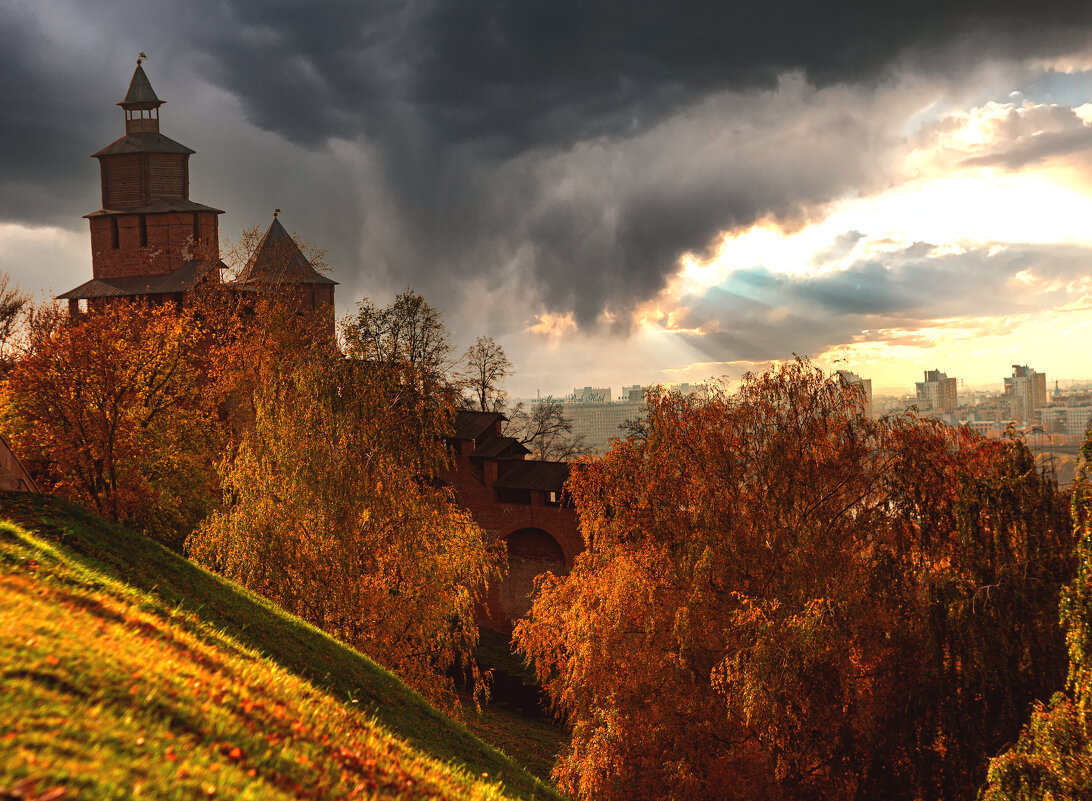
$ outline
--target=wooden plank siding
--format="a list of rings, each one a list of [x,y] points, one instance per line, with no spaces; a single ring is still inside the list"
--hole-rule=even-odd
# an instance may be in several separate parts
[[[179,154],[150,154],[146,156],[148,163],[148,187],[149,203],[164,199],[185,199],[188,195],[188,181],[187,156]]]
[[[102,195],[103,209],[118,209],[135,208],[146,204],[144,197],[144,184],[142,173],[141,154],[126,154],[114,156],[104,157],[101,160],[102,184]]]
[[[188,198],[188,154],[160,154],[132,153],[107,156],[101,158],[103,208],[120,210],[140,207],[161,200],[175,200]]]

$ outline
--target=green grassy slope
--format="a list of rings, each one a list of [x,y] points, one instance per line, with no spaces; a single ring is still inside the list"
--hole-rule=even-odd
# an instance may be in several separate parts
[[[23,652],[16,641],[41,617],[50,618],[56,606],[81,615],[96,604],[123,604],[128,611],[110,613],[126,621],[111,636],[123,641],[130,635],[151,642],[187,640],[180,653],[141,652],[147,645],[135,642],[118,649],[119,655],[131,652],[131,663],[147,666],[133,671],[134,697],[160,698],[144,689],[172,685],[172,672],[160,667],[171,662],[190,670],[203,667],[184,664],[196,641],[216,651],[209,659],[229,666],[207,679],[214,684],[237,680],[254,689],[266,682],[293,684],[290,692],[308,700],[288,717],[333,741],[355,727],[370,732],[372,715],[381,728],[364,739],[409,754],[411,748],[502,785],[505,793],[523,798],[556,798],[555,794],[516,764],[426,703],[394,676],[365,657],[247,591],[205,571],[148,540],[71,505],[41,496],[0,493],[0,517],[15,520],[30,533],[8,527],[0,537],[4,547],[0,570],[13,606],[20,593],[32,595],[46,584],[67,587],[82,598],[70,603],[59,596],[23,612],[12,635],[3,625],[5,686],[15,677],[28,687],[48,690],[78,706],[92,692],[77,686],[94,675],[102,658],[104,672],[121,670],[108,649],[94,659],[80,656],[82,629],[99,625],[97,619],[56,620],[34,648],[64,651],[63,677],[49,690],[51,679],[19,677],[19,665],[50,658],[51,653]],[[156,738],[174,733],[177,719],[199,714],[180,702],[144,719],[149,726],[158,719]],[[436,773],[451,777],[460,794],[437,791],[443,797],[480,797],[484,790],[466,789],[460,770]],[[10,761],[0,774],[0,782],[35,773],[34,766]],[[217,695],[187,700],[207,715],[221,712]],[[222,736],[216,764],[241,767]],[[232,698],[225,703],[241,723],[228,725],[250,731],[250,715],[234,708]],[[311,719],[315,716],[341,721],[329,732]],[[344,761],[321,750],[306,760]],[[248,797],[244,784],[232,785],[231,797]],[[410,747],[394,746],[384,730],[394,733]],[[275,797],[264,784],[251,797]],[[13,733],[9,717],[6,730],[0,718],[0,739]],[[194,765],[193,776],[210,769],[204,762]],[[286,700],[269,698],[271,708],[287,706]],[[283,779],[288,792],[302,779]],[[277,727],[279,722],[262,718],[257,725]],[[204,733],[200,748],[208,751],[210,733]],[[274,678],[256,676],[257,663]],[[49,706],[45,698],[34,695],[34,703]],[[111,680],[107,695],[122,686]],[[112,797],[101,788],[92,797]],[[173,775],[177,777],[177,764],[167,761]],[[277,768],[272,776],[291,776]],[[324,712],[308,712],[317,703]],[[29,571],[31,561],[44,566]],[[108,715],[122,714],[112,706]],[[327,797],[304,792],[303,797]]]
[[[563,726],[553,721],[528,715],[510,707],[503,697],[500,672],[506,673],[510,679],[538,687],[532,671],[512,649],[509,636],[483,628],[475,654],[479,664],[495,671],[495,696],[477,715],[470,705],[465,707],[464,722],[472,732],[486,742],[501,744],[506,752],[518,758],[519,763],[536,776],[548,781],[557,758],[568,745],[568,737]]]

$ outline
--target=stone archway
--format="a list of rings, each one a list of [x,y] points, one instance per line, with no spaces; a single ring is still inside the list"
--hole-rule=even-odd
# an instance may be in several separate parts
[[[512,533],[506,538],[509,566],[508,576],[500,587],[500,607],[509,621],[514,621],[524,616],[531,608],[535,577],[547,572],[562,575],[568,572],[563,550],[554,537],[542,529],[534,528],[523,528]]]

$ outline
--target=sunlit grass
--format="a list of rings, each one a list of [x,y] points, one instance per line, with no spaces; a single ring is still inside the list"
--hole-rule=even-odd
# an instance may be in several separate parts
[[[426,704],[395,677],[324,634],[138,536],[65,505],[42,499],[2,496],[0,513],[22,519],[23,527],[0,525],[0,794],[17,786],[29,798],[63,787],[66,798],[450,798],[553,797],[553,793],[505,757]],[[25,790],[28,777],[37,783],[34,791]]]

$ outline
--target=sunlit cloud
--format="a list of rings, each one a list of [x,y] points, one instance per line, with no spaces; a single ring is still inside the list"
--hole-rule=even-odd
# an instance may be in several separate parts
[[[547,338],[560,339],[568,333],[577,331],[577,325],[571,313],[561,314],[542,313],[536,318],[536,322],[527,328],[530,333]]]

